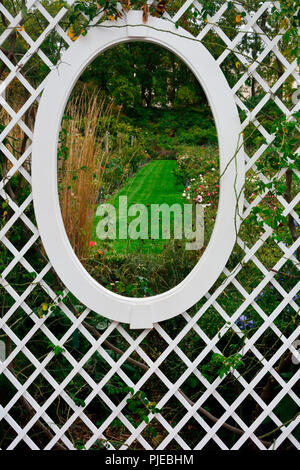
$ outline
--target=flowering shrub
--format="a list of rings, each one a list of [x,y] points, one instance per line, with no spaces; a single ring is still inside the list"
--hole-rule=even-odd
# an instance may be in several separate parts
[[[175,174],[178,179],[185,187],[182,196],[187,202],[206,204],[212,206],[212,209],[217,209],[219,190],[219,185],[218,150],[214,147],[205,147],[184,147],[177,159],[177,167],[175,171]]]
[[[254,324],[254,321],[252,320],[247,320],[247,316],[245,315],[241,315],[236,322],[235,322],[238,327],[242,330],[249,329],[253,328]]]

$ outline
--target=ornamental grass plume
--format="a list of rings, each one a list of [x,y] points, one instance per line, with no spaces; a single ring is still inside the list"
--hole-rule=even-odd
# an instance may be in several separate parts
[[[72,98],[67,106],[60,136],[60,144],[58,152],[58,182],[61,211],[67,235],[76,254],[81,261],[88,257],[90,250],[89,242],[92,238],[93,221],[98,193],[109,157],[109,152],[105,150],[104,140],[106,131],[109,127],[113,109],[113,103],[95,93],[91,96],[85,88],[83,91]]]

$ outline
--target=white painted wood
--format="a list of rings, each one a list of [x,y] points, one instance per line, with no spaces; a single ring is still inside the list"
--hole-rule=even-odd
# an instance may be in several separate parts
[[[170,424],[165,414],[149,415],[150,421],[154,417],[166,431],[166,435],[159,444],[158,450],[164,450],[173,439],[181,449],[191,449],[182,437],[182,429],[193,419],[205,430],[205,436],[198,441],[195,449],[199,450],[212,441],[221,449],[229,448],[219,436],[222,425],[231,418],[245,434],[236,437],[233,449],[241,449],[249,438],[260,450],[266,447],[258,438],[258,428],[268,416],[278,428],[278,436],[269,450],[276,450],[285,441],[299,450],[300,444],[294,431],[299,424],[299,416],[288,424],[280,420],[276,407],[284,397],[288,397],[300,408],[300,400],[293,390],[300,377],[300,367],[288,381],[277,372],[278,361],[289,351],[295,353],[294,343],[300,334],[298,324],[288,338],[282,333],[276,320],[284,309],[290,308],[295,316],[299,315],[299,308],[295,297],[299,291],[299,282],[288,293],[282,286],[274,273],[265,267],[260,260],[259,251],[271,235],[272,229],[264,225],[256,242],[250,247],[245,246],[244,241],[238,237],[237,242],[244,255],[242,263],[253,262],[262,273],[262,279],[251,293],[239,282],[239,274],[246,267],[239,265],[230,273],[227,268],[222,269],[227,280],[211,293],[204,292],[205,304],[192,316],[182,310],[181,318],[186,322],[175,338],[170,338],[163,324],[153,323],[154,333],[164,340],[166,346],[155,359],[146,353],[141,343],[147,337],[149,330],[140,331],[135,340],[118,322],[112,321],[97,341],[82,324],[90,311],[86,307],[78,318],[63,302],[58,305],[71,326],[59,340],[48,327],[47,316],[40,318],[33,314],[28,299],[37,284],[54,303],[58,299],[44,278],[52,266],[48,262],[36,276],[34,283],[20,293],[6,279],[18,263],[29,273],[35,272],[26,253],[39,238],[39,231],[28,217],[25,211],[32,202],[32,194],[19,206],[6,193],[6,181],[0,181],[0,197],[7,200],[13,214],[0,229],[0,241],[13,258],[1,273],[0,284],[12,300],[11,306],[4,309],[0,321],[1,339],[5,335],[12,340],[12,350],[7,358],[2,354],[0,371],[16,390],[12,399],[0,408],[0,419],[13,428],[15,437],[10,442],[9,449],[14,449],[23,441],[32,450],[38,450],[33,427],[39,418],[53,435],[45,448],[50,450],[60,440],[67,449],[76,449],[70,438],[70,427],[78,417],[92,433],[85,446],[89,450],[100,438],[105,439],[105,432],[116,417],[122,422],[130,434],[120,449],[124,450],[136,440],[144,449],[151,450],[151,446],[143,436],[146,425],[143,421],[136,429],[128,419],[125,412],[127,396],[117,406],[104,391],[104,387],[114,374],[118,374],[122,381],[136,391],[144,387],[152,376],[161,381],[167,389],[157,405],[161,409],[172,399],[177,400],[186,410],[175,426]],[[220,19],[227,8],[226,1],[199,33],[198,39],[203,40],[211,30],[216,34],[220,34],[228,48],[216,61],[221,65],[231,50],[242,64],[243,60],[237,47],[248,32],[256,31],[263,39],[265,47],[247,73],[242,75],[231,91],[237,106],[248,114],[242,125],[243,130],[251,120],[268,140],[252,156],[245,155],[246,171],[257,171],[256,163],[273,138],[258,120],[257,114],[267,100],[290,76],[300,86],[299,76],[296,62],[289,64],[279,51],[277,45],[281,38],[280,34],[271,41],[256,24],[259,19],[274,2],[263,2],[258,10],[249,14],[242,5],[234,4],[238,11],[246,13],[247,24],[231,41],[220,27],[214,26]],[[45,31],[35,42],[24,32],[20,33],[28,46],[28,53],[14,65],[0,49],[0,58],[8,68],[9,72],[2,85],[1,95],[15,78],[29,91],[30,96],[22,108],[15,114],[2,95],[0,104],[10,116],[10,121],[0,136],[0,149],[10,161],[9,178],[19,171],[30,185],[31,177],[24,166],[30,157],[30,146],[18,160],[2,142],[17,123],[31,139],[31,131],[24,124],[24,114],[31,104],[38,100],[47,82],[42,83],[35,91],[22,74],[22,68],[35,52],[49,65],[48,58],[39,50],[48,33],[55,29],[70,48],[70,57],[78,42],[73,43],[59,24],[67,11],[63,7],[54,18],[47,11],[37,0],[29,0],[26,5],[37,8],[49,23]],[[241,386],[241,393],[229,405],[222,393],[222,379],[218,378],[211,383],[201,374],[200,365],[213,352],[219,352],[218,345],[230,326],[239,338],[243,334],[234,321],[249,308],[253,308],[262,321],[255,334],[246,339],[241,355],[252,354],[261,364],[260,370],[247,380],[236,371],[232,373]],[[55,354],[51,352],[39,359],[33,355],[28,345],[37,332],[42,332],[46,340],[62,347],[64,358],[71,364],[72,370],[62,383],[57,383],[47,369]],[[265,92],[265,97],[250,113],[238,96],[239,88],[244,85],[249,76],[253,76]],[[258,74],[259,64],[268,53],[273,54],[283,65],[284,73],[272,87]],[[66,386],[78,373],[92,389],[86,398],[84,407],[77,406],[66,391]],[[121,367],[132,353],[137,354],[149,368],[137,383],[133,383]],[[213,338],[209,338],[197,323],[210,309],[215,309],[225,323]],[[218,300],[231,282],[245,299],[233,314],[224,310]],[[107,404],[111,412],[102,425],[97,428],[87,415],[86,407],[97,397]],[[82,359],[77,361],[65,346],[76,329],[90,342],[90,348]],[[179,389],[192,373],[205,389],[193,406],[179,393]],[[109,370],[98,384],[86,370],[85,364],[97,351],[109,365]],[[256,298],[269,283],[281,299],[276,308],[271,314],[265,314]],[[174,354],[186,365],[186,369],[175,383],[161,371],[170,354]],[[273,269],[281,271],[288,259],[299,270],[299,265],[293,253],[300,244],[300,237],[290,246],[275,242],[282,253]],[[20,352],[33,366],[34,370],[24,383],[8,367]],[[119,360],[113,359],[107,352],[104,342],[114,334],[122,335],[128,346]],[[10,242],[10,229],[21,220],[33,234],[19,250]],[[198,409],[209,399],[215,399],[223,410],[216,424],[206,422]],[[250,426],[240,417],[239,406],[250,398],[260,406],[262,412]],[[269,328],[278,339],[278,348],[275,354],[267,360],[260,351],[260,340]],[[259,395],[259,382],[271,376],[279,386],[277,395],[266,405]],[[70,408],[70,416],[63,425],[49,416],[48,409],[56,399],[67,403]],[[32,407],[33,414],[25,425],[19,422],[13,409],[22,395]],[[50,397],[44,401],[34,399],[29,391],[41,375],[49,383]],[[181,346],[181,342],[188,336],[203,342],[205,346],[192,362]],[[0,36],[0,47],[6,41],[10,33],[20,22],[21,12],[13,17],[0,2],[0,10],[10,24]],[[20,311],[30,319],[30,325],[21,338],[16,335],[14,329],[15,314]],[[284,216],[291,214],[299,224],[295,209],[300,199],[296,196],[289,204],[280,196]],[[300,101],[289,111],[277,97],[274,102],[285,116],[300,108]],[[251,209],[261,202],[260,196],[250,203],[245,199],[243,217],[247,217]],[[192,3],[188,1],[177,15],[177,20]],[[266,176],[258,172],[259,179],[267,183]],[[108,442],[109,449],[114,449],[114,442]],[[201,5],[195,0],[194,7],[200,9]],[[162,25],[167,29],[167,21]]]
[[[142,21],[142,12],[130,11],[125,18],[118,20],[115,29],[110,21],[90,31],[87,36],[81,38],[63,55],[61,64],[49,75],[38,110],[33,141],[32,182],[35,213],[42,240],[50,260],[66,286],[82,302],[92,310],[113,320],[128,323],[134,328],[152,328],[153,323],[176,316],[195,304],[213,284],[222,271],[232,250],[239,224],[239,212],[243,204],[243,196],[239,200],[239,207],[236,207],[236,194],[240,194],[244,182],[242,133],[236,106],[230,89],[218,65],[202,44],[192,41],[190,34],[162,19],[150,18],[145,26]],[[68,98],[81,73],[96,56],[107,49],[122,42],[140,39],[161,45],[178,55],[191,69],[201,84],[206,94],[214,116],[219,140],[221,185],[218,211],[215,227],[208,246],[198,263],[187,277],[177,286],[165,293],[151,297],[141,299],[124,297],[106,289],[94,280],[81,265],[72,248],[66,234],[61,215],[57,190],[57,143],[61,120]]]

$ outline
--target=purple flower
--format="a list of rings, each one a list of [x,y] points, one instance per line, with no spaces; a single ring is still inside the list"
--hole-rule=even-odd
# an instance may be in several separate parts
[[[252,320],[247,321],[247,316],[245,315],[241,315],[236,322],[235,322],[238,327],[242,330],[246,329],[250,329],[253,328],[254,324],[254,321]]]

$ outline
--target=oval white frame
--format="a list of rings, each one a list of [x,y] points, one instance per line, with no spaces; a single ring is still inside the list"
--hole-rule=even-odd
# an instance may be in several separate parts
[[[244,181],[244,156],[240,121],[232,92],[221,70],[214,59],[201,43],[192,40],[192,36],[182,28],[176,29],[172,23],[161,19],[149,17],[147,24],[143,24],[141,11],[132,11],[117,22],[105,22],[101,26],[92,28],[85,37],[80,37],[63,55],[60,65],[50,73],[39,104],[33,140],[32,173],[33,198],[36,218],[42,241],[48,256],[56,272],[68,289],[84,304],[92,310],[109,319],[130,324],[130,328],[151,328],[154,322],[162,321],[178,315],[195,304],[211,287],[222,271],[229,257],[236,239],[236,233],[239,223],[237,215],[243,204],[242,190]],[[199,262],[182,282],[165,293],[145,298],[130,298],[111,292],[92,278],[77,258],[66,234],[60,208],[57,187],[57,145],[61,121],[66,104],[74,85],[85,68],[102,52],[121,42],[139,40],[155,43],[168,49],[184,61],[197,78],[204,90],[212,110],[218,135],[219,144],[221,181],[218,211],[213,232],[209,243]],[[238,206],[236,194],[240,194]]]

